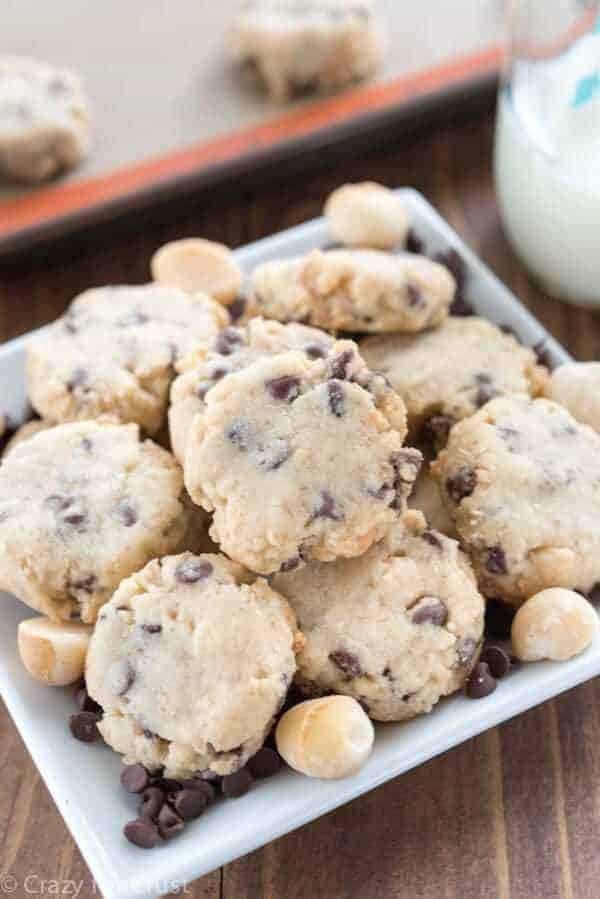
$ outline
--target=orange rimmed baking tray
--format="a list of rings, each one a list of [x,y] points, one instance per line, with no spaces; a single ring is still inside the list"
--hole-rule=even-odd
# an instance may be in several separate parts
[[[310,161],[316,150],[352,139],[378,127],[421,119],[494,89],[500,61],[498,42],[501,0],[433,0],[419,8],[392,0],[378,0],[385,27],[385,61],[377,80],[336,95],[284,105],[271,102],[241,82],[227,60],[227,28],[237,0],[222,0],[217,4],[194,0],[154,0],[151,5],[135,0],[123,4],[113,0],[83,6],[75,0],[57,0],[52,4],[37,4],[32,0],[19,0],[4,10],[0,52],[26,54],[73,66],[83,75],[90,95],[94,117],[95,145],[91,159],[68,177],[36,189],[0,186],[0,257],[36,243],[149,206],[158,200],[183,194],[262,165],[281,163],[290,158]]]

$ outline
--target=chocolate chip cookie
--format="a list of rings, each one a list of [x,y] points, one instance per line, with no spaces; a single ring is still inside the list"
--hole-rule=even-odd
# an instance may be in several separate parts
[[[296,669],[295,654],[303,643],[289,604],[262,579],[257,579],[223,556],[185,554],[153,560],[137,573],[124,580],[110,602],[101,611],[88,651],[85,680],[91,697],[105,710],[99,728],[106,742],[130,763],[140,762],[153,772],[162,767],[167,777],[178,778],[229,774],[239,769],[260,748],[283,701]]]
[[[190,513],[184,508],[182,475],[172,456],[149,440],[140,441],[138,426],[83,422],[57,426],[38,434],[14,448],[0,468],[0,588],[13,593],[26,604],[55,620],[79,619],[93,623],[101,605],[107,601],[120,581],[156,555],[180,549],[190,524]]]
[[[461,538],[473,561],[481,588],[487,596],[500,598],[517,605],[545,587],[568,587],[587,592],[600,580],[600,436],[586,426],[578,423],[559,405],[544,399],[531,399],[516,395],[494,399],[473,416],[460,422],[452,429],[446,450],[440,454],[432,469],[442,488],[444,498]]]
[[[430,421],[432,429],[446,428],[446,434],[455,422],[470,415],[495,396],[511,393],[520,393],[536,396],[540,394],[548,378],[548,371],[538,364],[533,350],[522,345],[511,335],[504,332],[493,323],[477,317],[448,317],[438,328],[410,337],[391,335],[369,338],[361,343],[361,352],[371,368],[384,374],[407,404],[410,437],[417,439]]]
[[[26,58],[0,56],[0,173],[12,179],[30,182],[42,181],[75,166],[88,154],[91,142],[88,106],[80,80],[74,73]]]
[[[94,288],[85,292],[72,302],[66,314],[41,335],[30,342],[27,352],[27,375],[29,395],[33,406],[42,416],[52,422],[90,419],[108,414],[125,423],[139,423],[149,435],[157,433],[165,421],[169,386],[175,375],[177,362],[199,346],[207,345],[229,321],[228,313],[220,304],[202,295],[189,296],[178,288],[154,285]]]
[[[214,514],[211,535],[228,555],[255,571],[269,573],[298,566],[306,559],[329,560],[363,554],[401,514],[422,460],[418,451],[402,448],[405,426],[404,404],[381,377],[370,374],[352,341],[339,341],[323,359],[312,360],[304,351],[294,351],[257,361],[241,371],[228,375],[205,395],[205,414],[195,416],[189,431],[184,468],[185,482],[192,499]]]
[[[431,710],[440,698],[461,688],[477,659],[483,634],[484,602],[467,559],[456,542],[427,527],[422,514],[407,512],[404,522],[394,527],[386,539],[359,558],[327,564],[312,563],[298,572],[277,575],[273,580],[275,588],[290,600],[307,643],[298,657],[297,684],[307,695],[321,695],[331,692],[349,695],[359,700],[369,715],[379,721],[400,721]]]
[[[200,351],[183,360],[180,366],[184,373],[174,381],[171,390],[171,403],[168,416],[172,449],[175,455],[183,464],[188,431],[194,416],[204,410],[206,394],[226,375],[244,368],[261,357],[270,356],[292,349],[302,349],[311,360],[324,357],[335,341],[331,336],[320,330],[295,323],[283,325],[278,322],[255,318],[250,321],[246,328],[228,328],[222,331],[212,343],[208,352]]]
[[[253,0],[243,4],[234,20],[232,34],[232,51],[234,60],[243,67],[243,71],[256,76],[274,99],[283,100],[301,94],[339,89],[371,75],[377,67],[380,56],[379,32],[375,22],[372,0],[266,0]]]
[[[413,333],[440,324],[447,315],[455,292],[455,280],[447,268],[425,257],[410,253],[392,254],[374,250],[360,249],[356,250],[315,250],[306,257],[267,262],[257,267],[251,278],[250,300],[260,315],[282,321],[299,321],[326,329],[362,333],[400,332]]]

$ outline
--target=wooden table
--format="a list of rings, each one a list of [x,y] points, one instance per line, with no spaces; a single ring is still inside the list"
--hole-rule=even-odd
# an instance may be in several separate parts
[[[597,850],[600,818],[600,684],[589,683],[471,741],[288,836],[187,887],[187,895],[195,899],[449,899],[597,899],[600,895],[600,856]],[[165,210],[160,223],[140,223],[126,235],[104,234],[84,239],[82,244],[0,272],[0,339],[8,338],[56,317],[74,294],[94,284],[143,281],[147,276],[149,256],[155,247],[176,236],[198,234],[236,246],[318,215],[327,192],[341,181],[371,178],[391,184],[414,185],[434,203],[461,234],[560,340],[580,359],[600,358],[600,318],[549,300],[532,285],[502,236],[491,180],[492,114],[490,110],[408,138],[379,140],[369,151],[301,176],[259,185],[242,184],[194,199],[186,208]],[[67,881],[84,882],[78,895],[84,899],[98,895],[84,864],[6,713],[0,710],[0,876],[10,872],[21,882],[29,872],[63,885],[58,895],[67,895]]]

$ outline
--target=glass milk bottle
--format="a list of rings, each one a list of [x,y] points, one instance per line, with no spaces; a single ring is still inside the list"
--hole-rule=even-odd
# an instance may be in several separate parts
[[[516,253],[549,293],[579,305],[600,308],[600,0],[510,0],[508,61],[499,97],[495,152],[495,180],[504,226]]]

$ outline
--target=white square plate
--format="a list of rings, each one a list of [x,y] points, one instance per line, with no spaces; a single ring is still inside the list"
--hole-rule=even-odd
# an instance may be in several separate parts
[[[0,688],[7,706],[27,746],[106,899],[136,899],[154,897],[182,885],[294,829],[469,738],[600,673],[600,637],[583,655],[563,664],[541,663],[522,667],[501,683],[491,697],[476,702],[459,695],[444,701],[429,715],[404,724],[378,726],[375,749],[367,765],[354,777],[338,782],[313,781],[287,770],[257,786],[240,800],[219,802],[175,840],[148,853],[131,846],[122,836],[122,825],[132,817],[132,805],[119,787],[120,759],[105,746],[79,744],[69,734],[67,720],[74,710],[72,690],[47,689],[31,680],[20,664],[15,641],[18,621],[32,612],[7,595],[0,604]],[[469,250],[420,195],[406,189],[400,193],[409,208],[417,234],[425,241],[428,253],[455,247],[466,262],[468,273],[466,295],[480,314],[500,324],[510,325],[527,345],[543,340],[558,363],[570,359],[567,354]],[[329,242],[323,220],[309,223],[241,249],[236,256],[247,271],[264,260],[300,253]],[[10,414],[22,415],[26,405],[24,386],[24,338],[20,338],[0,348],[0,388]]]

